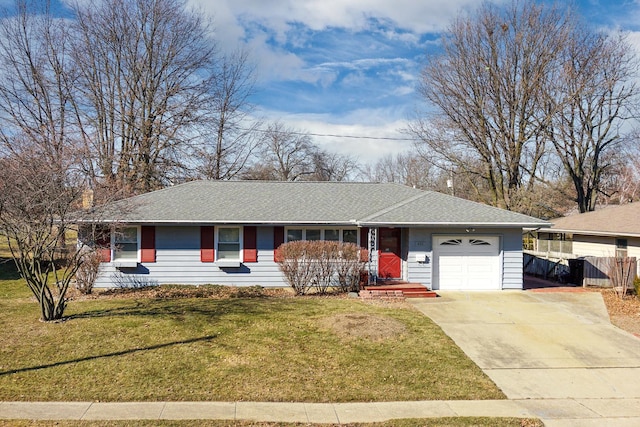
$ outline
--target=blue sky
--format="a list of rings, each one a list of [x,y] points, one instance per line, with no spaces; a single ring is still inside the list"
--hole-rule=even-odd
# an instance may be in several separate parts
[[[473,0],[190,0],[213,16],[217,36],[223,49],[232,49],[241,44],[248,48],[257,67],[260,92],[253,98],[258,114],[271,120],[280,119],[288,125],[317,134],[348,135],[371,137],[407,138],[400,132],[421,102],[414,90],[426,55],[437,50],[440,33],[461,10],[478,7],[480,1]],[[575,3],[588,22],[598,27],[630,31],[630,41],[640,47],[640,0],[599,1],[595,0],[580,0]],[[357,157],[361,162],[374,162],[383,155],[412,148],[410,141],[402,141],[329,137],[314,137],[314,141],[324,148]]]
[[[441,33],[460,12],[477,8],[481,0],[186,0],[212,17],[219,46],[223,51],[232,52],[240,46],[248,50],[258,78],[258,91],[252,100],[256,108],[255,116],[267,120],[280,120],[289,126],[312,134],[349,135],[361,138],[343,138],[335,136],[313,136],[315,143],[328,150],[352,156],[363,163],[373,163],[385,155],[410,150],[413,145],[402,132],[416,109],[425,107],[415,92],[420,71],[427,55],[438,50]],[[578,10],[590,24],[606,30],[622,30],[629,33],[629,41],[640,51],[640,0],[573,0]],[[0,5],[12,4],[12,0],[0,0]],[[53,0],[54,8],[66,0]],[[509,3],[513,0],[494,0],[494,3]],[[539,0],[549,3],[553,0]]]

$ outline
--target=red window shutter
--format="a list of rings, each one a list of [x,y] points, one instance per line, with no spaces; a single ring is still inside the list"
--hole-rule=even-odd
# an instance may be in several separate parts
[[[214,234],[215,229],[213,226],[203,226],[200,228],[201,240],[201,262],[215,262],[215,257]]]
[[[111,233],[109,230],[99,231],[98,229],[97,233],[99,233],[96,240],[96,246],[101,255],[101,262],[111,262]]]
[[[155,226],[141,226],[141,263],[152,263],[156,262],[155,235]]]
[[[257,247],[257,226],[245,226],[243,230],[243,262],[258,262]]]
[[[368,234],[369,232],[369,228],[365,227],[361,227],[363,228],[360,228],[360,257],[361,261],[368,261],[369,258],[368,253],[368,242],[369,238]]]
[[[275,226],[277,227],[274,227],[274,261],[278,262],[279,260],[279,252],[278,248],[284,243],[284,227],[279,226]]]

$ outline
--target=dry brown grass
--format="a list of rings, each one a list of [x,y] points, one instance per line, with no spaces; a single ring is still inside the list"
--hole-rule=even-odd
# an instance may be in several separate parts
[[[329,329],[343,339],[347,340],[354,339],[365,339],[375,341],[379,341],[393,339],[401,337],[407,330],[406,325],[390,317],[377,315],[366,313],[344,313],[334,315],[320,319],[319,323],[322,328]]]
[[[612,323],[616,326],[628,332],[640,335],[640,298],[635,295],[628,295],[623,298],[618,297],[614,291],[609,288],[600,290]]]

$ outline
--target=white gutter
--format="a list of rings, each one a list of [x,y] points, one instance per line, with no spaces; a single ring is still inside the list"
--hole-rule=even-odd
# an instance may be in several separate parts
[[[217,220],[213,221],[201,220],[186,220],[182,221],[170,220],[123,220],[106,220],[84,221],[76,221],[77,224],[153,224],[176,225],[218,224],[251,225],[330,225],[345,226],[368,227],[467,227],[487,227],[506,228],[510,227],[527,228],[546,228],[551,227],[552,223],[527,223],[483,222],[392,222],[371,222],[354,220],[346,221],[260,221],[238,220]]]

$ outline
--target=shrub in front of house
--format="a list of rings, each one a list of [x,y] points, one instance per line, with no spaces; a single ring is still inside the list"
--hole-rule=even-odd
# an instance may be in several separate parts
[[[361,249],[353,243],[344,243],[332,241],[296,241],[283,244],[279,247],[276,259],[287,281],[297,295],[304,295],[311,291],[324,294],[331,290],[338,290],[344,292],[357,291],[361,275],[364,271],[365,263],[361,254]]]
[[[102,257],[100,251],[86,248],[83,252],[80,265],[75,275],[76,283],[76,289],[83,294],[91,294],[97,277]]]

